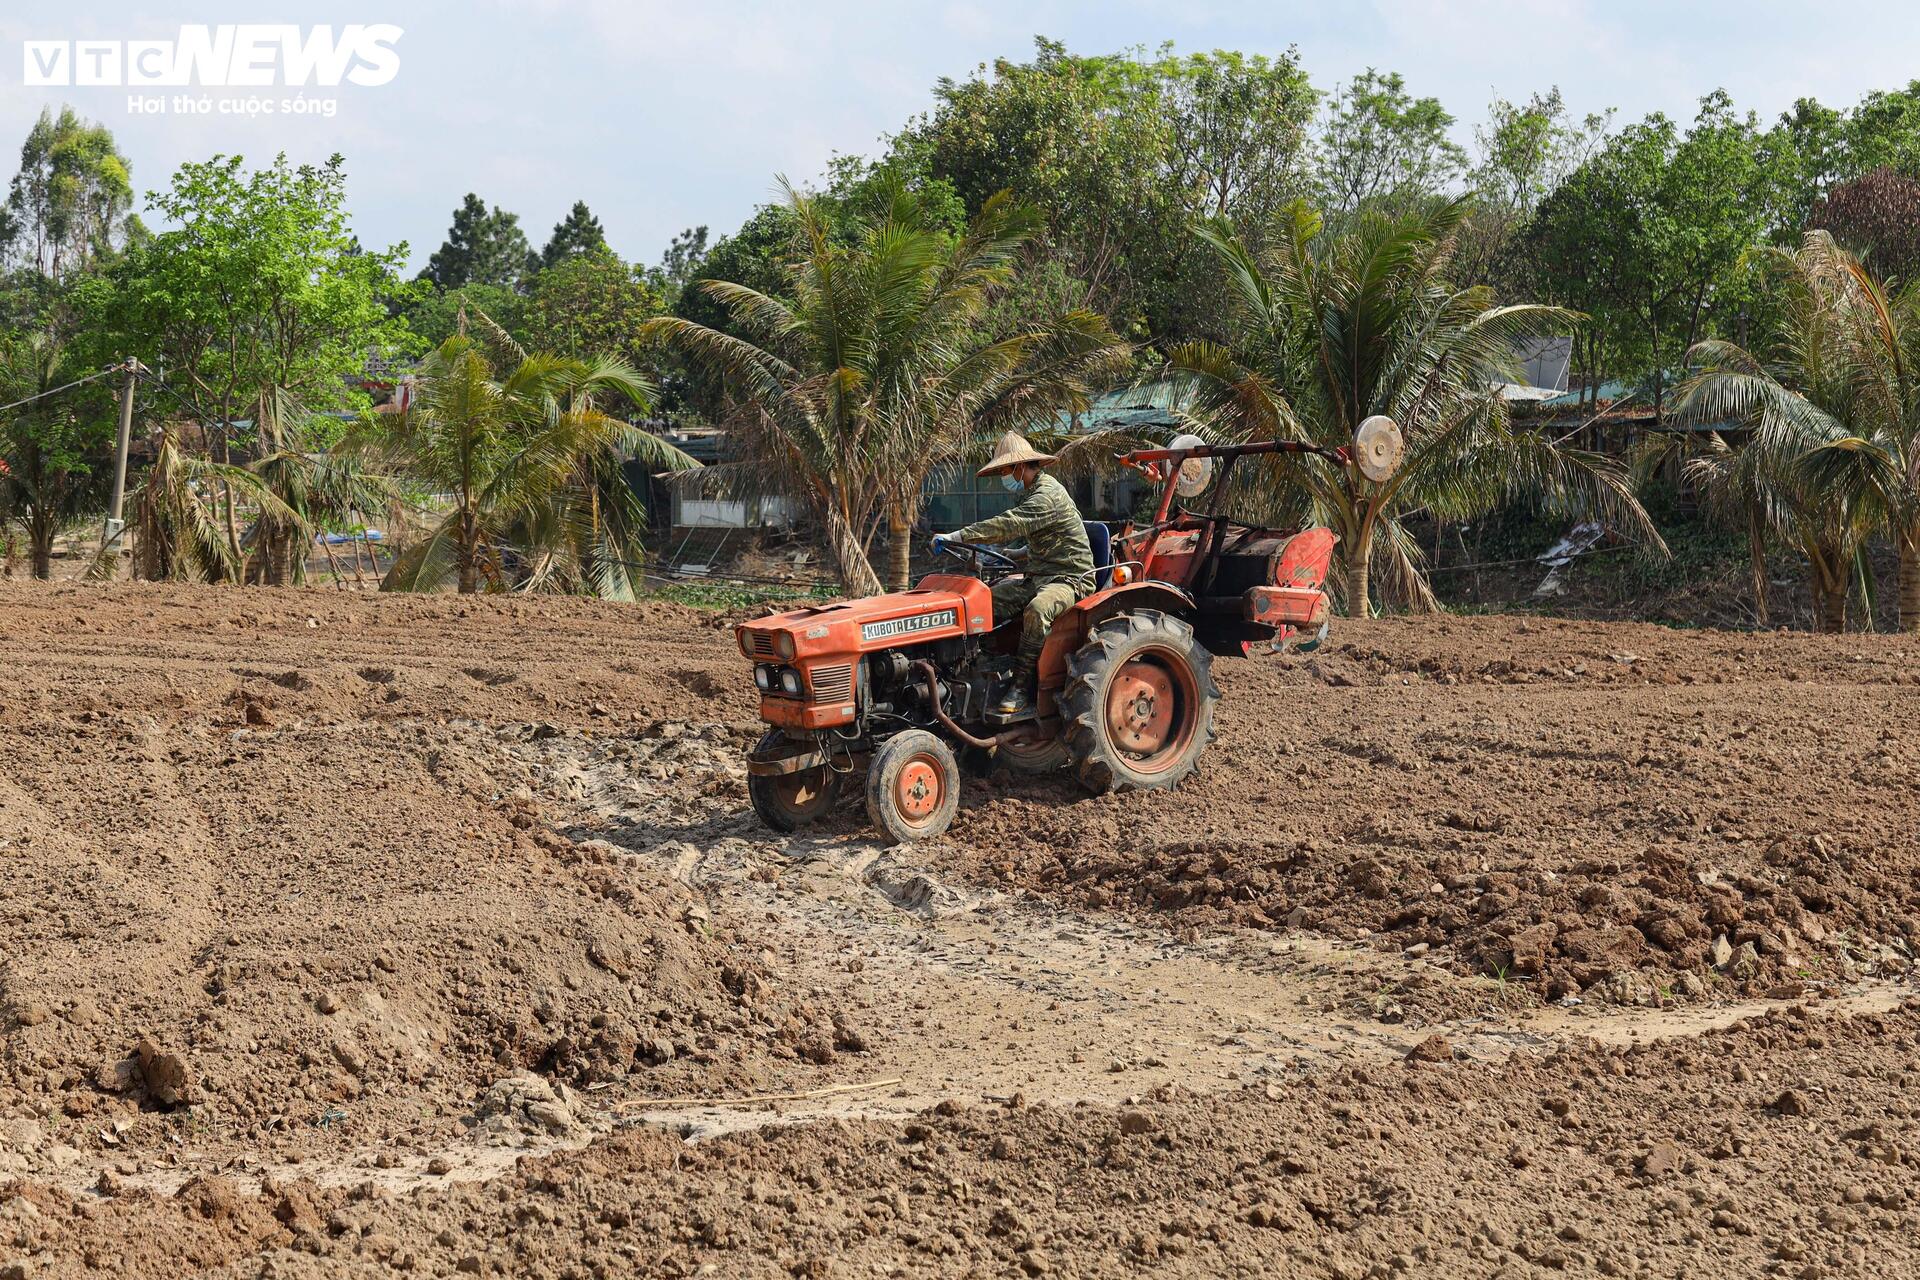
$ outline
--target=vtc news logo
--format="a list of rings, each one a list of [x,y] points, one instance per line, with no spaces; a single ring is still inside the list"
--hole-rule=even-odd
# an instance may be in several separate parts
[[[388,84],[399,71],[399,56],[393,46],[404,32],[392,24],[351,24],[336,31],[329,24],[307,28],[280,24],[233,24],[229,25],[182,25],[174,40],[26,40],[23,78],[25,86],[200,87],[337,86],[343,82],[366,87]]]

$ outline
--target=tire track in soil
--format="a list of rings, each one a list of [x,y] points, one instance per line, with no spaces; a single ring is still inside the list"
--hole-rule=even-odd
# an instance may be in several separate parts
[[[829,1119],[906,1118],[951,1097],[1118,1105],[1169,1083],[1206,1094],[1296,1078],[1344,1064],[1399,1060],[1429,1035],[1442,1035],[1458,1057],[1496,1065],[1515,1052],[1545,1054],[1581,1037],[1615,1045],[1696,1036],[1795,1002],[1760,999],[1661,1010],[1592,1005],[1500,1011],[1499,983],[1449,973],[1443,964],[1384,954],[1365,943],[1252,929],[1183,937],[1113,916],[950,879],[939,870],[954,838],[889,848],[868,839],[863,816],[844,813],[815,834],[776,838],[746,811],[737,729],[691,723],[666,742],[562,735],[508,745],[507,754],[556,826],[612,855],[643,859],[706,895],[716,916],[766,921],[787,941],[779,954],[762,955],[810,991],[831,991],[863,1005],[872,1044],[859,1065],[860,1078],[904,1077],[900,1087],[815,1101],[645,1108],[641,1099],[616,1099],[615,1106],[640,1108],[622,1122],[663,1125],[694,1141],[758,1126]],[[1448,988],[1447,1005],[1480,1011],[1404,1027],[1355,1015],[1356,997],[1403,980],[1411,969]],[[1908,998],[1904,984],[1869,979],[1816,1007],[1834,1015],[1890,1010]]]

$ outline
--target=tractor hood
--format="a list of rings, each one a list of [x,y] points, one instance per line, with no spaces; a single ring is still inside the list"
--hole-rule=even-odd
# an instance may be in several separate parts
[[[932,575],[912,590],[775,614],[740,625],[735,631],[742,654],[756,661],[792,662],[815,657],[857,654],[985,632],[993,626],[991,594],[983,582],[963,575]]]

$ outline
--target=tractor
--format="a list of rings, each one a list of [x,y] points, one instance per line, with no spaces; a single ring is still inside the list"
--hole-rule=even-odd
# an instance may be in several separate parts
[[[962,564],[924,577],[913,590],[773,614],[736,627],[739,649],[752,664],[767,732],[746,760],[752,809],[769,829],[791,833],[832,813],[850,780],[864,775],[867,812],[890,842],[925,840],[943,833],[958,811],[962,755],[994,759],[1017,773],[1036,774],[1070,768],[1094,791],[1172,788],[1192,772],[1213,735],[1213,657],[1313,647],[1325,638],[1329,608],[1323,586],[1337,538],[1325,527],[1286,532],[1240,524],[1223,513],[1228,482],[1240,458],[1313,453],[1379,481],[1397,469],[1402,439],[1392,420],[1377,416],[1364,422],[1351,445],[1332,450],[1290,440],[1220,445],[1187,436],[1119,458],[1161,486],[1153,520],[1113,533],[1101,523],[1087,526],[1096,561],[1096,589],[1054,621],[1040,654],[1033,705],[1006,717],[995,712],[993,695],[1011,666],[1022,618],[994,618],[989,584],[1021,569],[1016,556],[994,547],[949,542],[942,550]],[[1213,499],[1205,514],[1180,504],[1212,489]]]

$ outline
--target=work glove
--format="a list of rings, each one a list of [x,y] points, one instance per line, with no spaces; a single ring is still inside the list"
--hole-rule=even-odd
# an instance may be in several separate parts
[[[954,540],[952,535],[944,533],[935,533],[932,538],[932,548],[935,553],[944,553]]]

